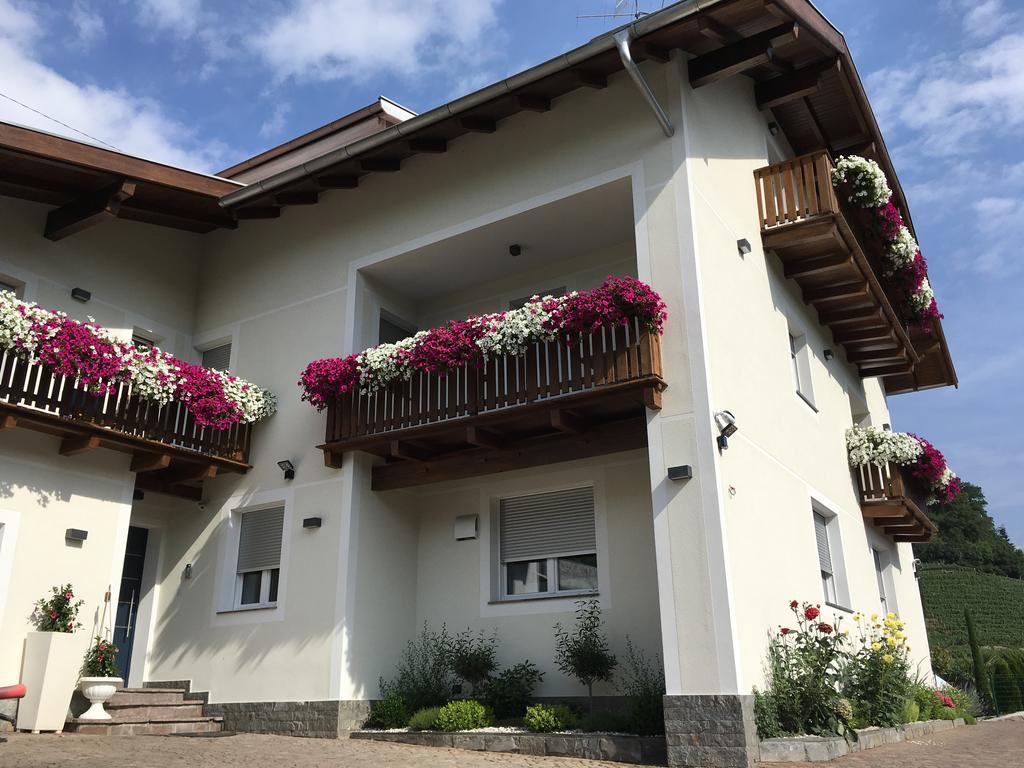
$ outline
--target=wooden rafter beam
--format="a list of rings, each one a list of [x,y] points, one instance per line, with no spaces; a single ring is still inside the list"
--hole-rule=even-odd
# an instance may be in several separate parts
[[[587,420],[574,412],[563,409],[555,409],[550,412],[550,423],[552,428],[560,432],[572,434],[584,434],[589,430],[590,426]]]
[[[508,439],[496,431],[474,426],[466,427],[466,442],[474,446],[496,450],[504,450],[508,445]]]
[[[573,71],[574,76],[579,85],[596,89],[602,89],[607,87],[607,76],[601,73],[590,70],[578,69]]]
[[[203,491],[202,487],[177,484],[169,484],[161,480],[159,473],[137,474],[135,483],[136,491],[140,490],[168,495],[196,502],[201,501]]]
[[[58,241],[109,219],[116,218],[122,203],[134,196],[136,189],[136,181],[129,179],[123,179],[111,185],[87,194],[76,200],[49,212],[44,231],[44,237],[52,241]]]
[[[883,309],[877,306],[867,306],[850,309],[819,312],[819,320],[824,325],[834,325],[855,323],[866,321],[880,322],[885,320]]]
[[[323,189],[354,189],[358,187],[359,181],[358,176],[345,174],[324,174],[316,178],[317,185]]]
[[[82,436],[73,436],[65,437],[62,441],[59,450],[60,455],[67,456],[75,455],[89,451],[94,450],[100,446],[100,437],[91,435],[84,435]]]
[[[0,416],[0,431],[11,429],[17,426],[17,419],[14,415],[8,414]]]
[[[496,122],[492,119],[480,117],[464,117],[459,119],[459,125],[465,130],[469,132],[484,133],[494,133],[496,130]]]
[[[872,365],[860,365],[860,375],[865,378],[872,377],[881,377],[908,374],[913,371],[913,365],[908,362],[904,363],[874,366]]]
[[[810,304],[840,299],[857,298],[867,296],[870,290],[866,280],[859,281],[803,290],[804,301]]]
[[[516,96],[516,102],[519,108],[523,110],[537,112],[548,112],[551,108],[551,99],[542,96],[530,95],[525,95]]]
[[[753,68],[767,64],[775,58],[775,49],[797,40],[799,33],[799,26],[794,23],[782,25],[727,45],[719,49],[701,55],[688,62],[690,85],[695,88],[710,84],[719,80],[740,74]]]
[[[439,154],[447,152],[447,142],[443,139],[420,138],[409,140],[408,144],[410,151],[420,153]]]
[[[371,172],[395,172],[400,170],[401,162],[398,158],[367,158],[360,161],[360,166],[364,171]]]
[[[389,442],[388,452],[392,457],[408,461],[423,462],[428,461],[434,457],[433,452],[402,440],[393,440]]]
[[[917,534],[898,534],[893,536],[893,540],[896,542],[919,543],[926,543],[932,540],[933,534],[930,530],[929,532]]]
[[[848,352],[848,358],[851,363],[864,363],[885,362],[897,360],[906,360],[907,356],[907,350],[903,347],[891,347],[886,349],[866,350],[858,350]]]
[[[852,261],[852,255],[848,253],[835,253],[824,256],[787,263],[784,267],[784,274],[788,278],[806,277],[849,265]]]
[[[742,36],[734,30],[722,24],[713,18],[705,14],[698,17],[697,28],[701,35],[718,43],[724,46],[737,42],[742,39]]]
[[[218,469],[216,465],[197,465],[193,464],[169,469],[158,473],[154,473],[154,477],[158,478],[159,482],[167,486],[172,486],[190,482],[201,482],[207,479],[215,477]]]
[[[860,328],[844,330],[838,330],[833,333],[833,337],[836,343],[845,344],[850,344],[894,340],[894,335],[892,329],[888,326],[874,326],[872,327]]]
[[[813,95],[818,91],[823,77],[830,71],[839,71],[841,59],[837,58],[824,64],[815,64],[782,76],[758,83],[755,87],[755,98],[759,109],[769,109]]]
[[[140,453],[133,455],[130,467],[130,472],[140,473],[163,470],[169,468],[172,458],[170,454]]]

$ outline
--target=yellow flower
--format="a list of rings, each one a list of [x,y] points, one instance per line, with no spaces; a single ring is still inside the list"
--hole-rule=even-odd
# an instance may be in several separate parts
[[[878,617],[877,613],[872,613],[870,617],[871,622],[873,623],[877,622],[878,618]]]
[[[886,639],[886,643],[891,647],[893,647],[897,645],[895,638],[890,637]]]
[[[901,631],[897,631],[895,634],[896,637],[900,639],[904,638],[905,634]]]
[[[841,634],[843,635],[841,636],[848,637],[849,635],[849,629],[844,629]]]
[[[892,620],[896,618],[896,614],[892,612],[888,612],[887,615],[887,619],[888,619]]]
[[[877,651],[881,649],[881,644],[877,642],[873,642],[871,646],[871,647],[873,651]]]
[[[885,654],[883,657],[883,661],[887,664],[891,664],[893,661],[894,657],[890,654]]]
[[[905,646],[905,650],[908,652],[912,651],[911,650],[911,646],[909,644]]]

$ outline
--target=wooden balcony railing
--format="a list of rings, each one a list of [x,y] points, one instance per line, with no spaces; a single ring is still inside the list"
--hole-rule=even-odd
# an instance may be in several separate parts
[[[199,426],[181,402],[175,402],[162,406],[134,395],[130,384],[118,383],[111,393],[96,396],[83,389],[74,378],[56,374],[47,366],[23,359],[4,349],[0,354],[0,425],[8,427],[19,426],[64,437],[60,453],[67,455],[103,446],[133,454],[132,470],[146,472],[148,481],[141,484],[173,493],[174,486],[211,476],[218,470],[241,472],[246,470],[251,436],[251,424],[237,424],[223,431]]]
[[[764,230],[826,214],[840,213],[839,203],[831,180],[832,162],[827,153],[819,152],[798,157],[791,160],[762,168],[755,171],[759,217]]]
[[[644,406],[658,408],[663,385],[659,337],[635,325],[602,328],[592,333],[578,335],[569,345],[560,341],[532,343],[524,355],[492,357],[482,367],[466,366],[446,375],[416,372],[409,381],[399,381],[373,392],[349,392],[327,407],[326,441],[322,446],[328,466],[340,466],[342,452],[357,449],[386,457],[392,462],[415,461],[423,471],[385,466],[375,470],[374,488],[397,487],[490,471],[513,453],[521,453],[535,440],[545,436],[571,434],[592,438],[602,432],[601,426],[642,415]],[[449,464],[439,472],[441,460],[462,457],[473,451],[496,451],[489,467],[471,471],[453,469]],[[565,449],[565,459],[577,458],[573,450]],[[542,463],[564,459],[552,457]]]
[[[865,518],[873,520],[874,524],[897,541],[928,542],[937,529],[926,513],[927,506],[926,495],[919,481],[901,467],[892,463],[882,466],[868,463],[855,469],[860,489],[862,511]]]

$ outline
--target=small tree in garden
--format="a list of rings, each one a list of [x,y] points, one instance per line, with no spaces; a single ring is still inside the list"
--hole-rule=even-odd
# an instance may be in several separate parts
[[[82,626],[77,620],[78,612],[84,601],[80,599],[76,601],[71,583],[60,586],[55,586],[51,588],[52,595],[48,598],[42,598],[37,601],[31,617],[38,631],[55,632],[69,633]]]
[[[87,654],[81,672],[82,677],[90,677],[113,678],[119,677],[119,672],[116,665],[116,656],[119,651],[117,646],[97,635]]]
[[[969,646],[972,660],[975,688],[984,708],[990,708],[992,700],[992,693],[984,660],[979,644],[972,613],[969,608],[965,608],[964,613]]]
[[[439,632],[432,631],[425,622],[421,633],[407,644],[397,665],[395,677],[389,681],[380,680],[381,700],[398,699],[403,703],[406,710],[411,713],[423,708],[444,705],[451,696],[455,682],[451,669],[449,653],[451,639],[444,624]]]
[[[577,601],[576,625],[572,632],[563,628],[559,622],[555,626],[555,663],[561,672],[578,680],[587,687],[590,711],[593,712],[593,684],[598,681],[607,681],[611,679],[618,662],[615,655],[611,653],[607,638],[602,631],[602,621],[600,604],[597,600]]]
[[[471,686],[474,694],[479,694],[482,683],[488,679],[497,667],[496,652],[497,640],[496,635],[487,636],[482,632],[474,635],[469,629],[458,634],[452,639],[449,653],[451,666],[454,673]]]
[[[621,689],[627,698],[631,730],[640,735],[664,735],[664,717],[663,698],[666,691],[664,674],[659,657],[655,656],[653,661],[649,659],[642,649],[637,649],[627,635],[625,658],[621,675]]]

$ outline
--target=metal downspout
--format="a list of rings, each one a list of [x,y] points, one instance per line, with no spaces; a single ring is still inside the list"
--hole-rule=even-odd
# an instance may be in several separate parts
[[[614,35],[615,44],[624,68],[638,88],[651,108],[663,131],[667,137],[672,137],[674,133],[674,128],[667,115],[632,57],[630,45],[632,26],[617,31]]]

